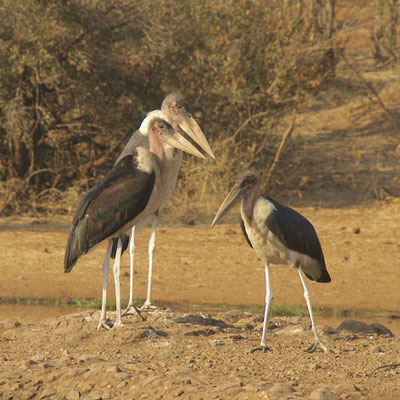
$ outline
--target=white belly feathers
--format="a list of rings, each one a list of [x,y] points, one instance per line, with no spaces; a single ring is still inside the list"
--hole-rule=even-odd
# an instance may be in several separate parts
[[[267,227],[266,220],[270,213],[276,211],[275,206],[268,200],[260,196],[254,200],[253,217],[251,222],[245,217],[243,210],[240,211],[244,222],[247,235],[257,255],[264,263],[279,264],[287,265],[294,268],[298,263],[303,266],[317,263],[308,256],[287,248],[276,235],[271,232]]]

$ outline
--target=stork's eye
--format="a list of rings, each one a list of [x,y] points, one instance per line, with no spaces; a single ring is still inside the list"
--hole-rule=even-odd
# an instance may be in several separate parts
[[[250,175],[251,176],[245,176],[241,184],[241,188],[242,187],[248,190],[251,189],[256,184],[256,180],[254,176]]]

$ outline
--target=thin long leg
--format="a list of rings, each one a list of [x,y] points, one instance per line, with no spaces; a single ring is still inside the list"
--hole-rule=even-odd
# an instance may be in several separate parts
[[[155,241],[158,218],[157,214],[154,214],[152,222],[152,229],[150,237],[148,246],[149,258],[148,281],[147,294],[146,299],[144,303],[141,308],[150,308],[154,307],[152,304],[152,281],[153,267],[154,257],[156,249]]]
[[[129,249],[130,263],[130,276],[129,293],[129,297],[128,304],[126,308],[123,312],[122,315],[124,315],[132,313],[132,311],[139,311],[135,308],[137,307],[133,307],[133,300],[134,278],[134,261],[136,249],[135,236],[135,226],[133,226],[131,230]],[[133,310],[131,309],[133,308],[135,309]]]
[[[121,238],[118,238],[117,248],[114,263],[113,269],[114,277],[115,290],[116,304],[116,318],[115,322],[114,327],[118,327],[122,325],[121,316],[121,307],[120,284],[120,263],[121,259],[122,245]]]
[[[133,226],[131,231],[130,244],[129,250],[130,260],[130,282],[129,299],[127,309],[129,309],[133,304],[133,298],[134,278],[134,261],[136,249],[135,238],[135,226]]]
[[[307,306],[311,321],[313,333],[314,333],[314,343],[305,351],[312,352],[313,352],[318,348],[322,349],[323,351],[327,351],[327,348],[322,344],[318,335],[313,315],[312,310],[310,293],[301,268],[299,266],[298,270],[300,278],[301,281],[304,289],[304,296]]]
[[[256,352],[254,351],[261,350],[266,351],[271,350],[266,344],[266,337],[268,322],[268,318],[273,297],[273,295],[269,273],[269,266],[267,262],[265,265],[265,274],[266,288],[265,303],[264,316],[262,336],[261,341],[259,346],[251,350],[251,353]]]
[[[129,297],[128,304],[126,308],[122,313],[122,315],[137,313],[142,320],[144,319],[140,312],[137,308],[133,303],[134,299],[133,300],[134,278],[134,261],[136,249],[135,238],[135,226],[133,226],[131,231],[129,251],[130,259],[130,284]]]
[[[109,270],[109,264],[112,247],[112,240],[109,240],[107,249],[102,268],[103,276],[102,300],[102,302],[100,318],[97,330],[100,330],[102,326],[108,329],[111,327],[107,324],[106,319],[106,312],[107,290],[107,285]]]

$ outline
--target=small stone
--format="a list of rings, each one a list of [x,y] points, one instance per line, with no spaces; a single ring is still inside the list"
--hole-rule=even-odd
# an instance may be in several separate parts
[[[73,390],[69,392],[66,395],[66,400],[79,400],[80,398],[80,392],[75,390]]]
[[[234,397],[241,393],[245,391],[245,389],[243,388],[239,387],[237,388],[233,388],[230,393],[230,396],[233,397]]]
[[[46,361],[47,359],[47,355],[45,354],[36,354],[32,356],[30,360],[36,363],[39,362]]]
[[[334,393],[329,389],[325,387],[321,387],[313,391],[310,395],[309,399],[312,400],[341,400],[341,399],[338,395]]]
[[[132,374],[121,372],[114,374],[114,377],[115,379],[120,381],[129,379],[132,375]]]
[[[375,353],[379,354],[383,354],[385,353],[380,346],[378,346],[374,348],[373,351]]]
[[[349,331],[353,333],[366,334],[375,334],[382,335],[390,337],[394,337],[393,336],[392,332],[386,327],[379,323],[366,324],[365,322],[354,320],[346,319],[338,326],[337,330],[344,330]]]
[[[106,371],[107,372],[115,373],[122,372],[122,371],[118,366],[114,366],[110,365],[112,366],[107,366]]]
[[[89,392],[93,389],[94,385],[94,383],[84,382],[82,382],[77,385],[77,387],[78,389],[83,392]]]
[[[54,388],[49,387],[49,388],[44,389],[39,398],[42,399],[44,399],[53,395],[57,392],[56,391]]]
[[[213,335],[217,333],[214,329],[207,328],[207,329],[196,330],[187,332],[183,335],[188,336],[209,336]]]
[[[376,334],[385,336],[389,337],[393,337],[394,336],[392,332],[387,328],[383,325],[379,323],[374,323],[370,324],[371,327]]]
[[[352,383],[350,382],[342,382],[335,387],[335,392],[339,395],[346,392],[349,393],[355,392],[359,392],[360,390],[359,388]]]
[[[78,361],[82,363],[89,362],[94,360],[98,360],[98,357],[92,354],[82,354],[78,359]]]
[[[90,392],[84,399],[85,400],[102,400],[102,391],[92,391],[94,392]]]
[[[294,392],[295,391],[291,385],[283,383],[278,383],[276,384],[275,384],[267,391],[271,394],[277,395],[284,394],[289,394]]]
[[[52,373],[51,373],[46,377],[46,381],[48,382],[52,382],[60,378],[63,374],[63,372],[58,372],[60,371]]]
[[[210,340],[210,343],[215,346],[222,346],[224,345],[224,341],[217,339],[214,339]]]
[[[121,389],[125,387],[126,385],[127,387],[128,382],[124,381],[120,382],[116,387],[117,389]]]
[[[159,380],[160,380],[160,377],[156,375],[152,376],[150,376],[142,380],[141,385],[143,387],[149,386],[147,385],[152,385]]]
[[[73,378],[81,375],[90,370],[87,368],[73,368],[75,369],[71,369],[65,373],[65,377],[69,378]]]

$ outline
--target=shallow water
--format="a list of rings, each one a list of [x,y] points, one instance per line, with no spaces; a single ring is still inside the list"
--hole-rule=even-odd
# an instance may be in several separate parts
[[[56,317],[80,311],[79,310],[71,307],[62,307],[40,306],[16,305],[4,304],[0,304],[0,321],[8,320],[17,321],[21,323],[26,323],[39,324],[42,320],[53,317]]]

